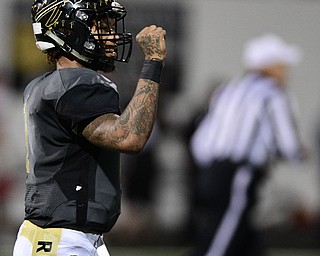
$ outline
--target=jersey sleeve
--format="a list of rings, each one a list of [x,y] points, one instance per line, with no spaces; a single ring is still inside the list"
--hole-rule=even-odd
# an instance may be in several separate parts
[[[269,113],[271,113],[271,122],[273,126],[276,143],[279,153],[284,157],[294,160],[299,160],[303,158],[301,155],[302,145],[294,113],[292,107],[291,102],[287,95],[282,93],[273,98],[269,103]]]
[[[78,85],[70,89],[63,94],[58,101],[56,107],[57,112],[60,117],[69,121],[71,125],[70,129],[71,128],[73,131],[76,126],[80,125],[84,128],[84,124],[88,124],[92,120],[97,117],[103,114],[110,113],[120,114],[119,101],[119,96],[117,92],[111,87],[106,86],[102,84]]]

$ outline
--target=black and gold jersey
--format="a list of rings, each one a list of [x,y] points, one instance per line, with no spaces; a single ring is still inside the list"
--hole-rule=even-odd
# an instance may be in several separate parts
[[[117,219],[120,213],[120,199],[121,193],[119,177],[119,153],[96,147],[81,136],[81,130],[91,121],[102,114],[111,113],[120,114],[119,97],[116,86],[108,79],[97,72],[84,68],[70,68],[57,70],[34,79],[26,88],[24,94],[24,107],[27,148],[26,163],[27,170],[25,219],[29,220],[41,227],[61,227],[101,233],[109,231]]]

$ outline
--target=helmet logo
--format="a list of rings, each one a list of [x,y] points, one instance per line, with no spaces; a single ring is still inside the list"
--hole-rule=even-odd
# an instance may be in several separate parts
[[[58,9],[61,7],[59,5],[64,2],[63,0],[61,1],[55,0],[57,1],[54,1],[48,5],[44,7],[43,8],[36,16],[35,19],[36,22],[38,22],[45,16],[50,15],[50,16],[46,21],[45,26],[49,28],[58,22],[59,19],[62,13],[62,11]]]

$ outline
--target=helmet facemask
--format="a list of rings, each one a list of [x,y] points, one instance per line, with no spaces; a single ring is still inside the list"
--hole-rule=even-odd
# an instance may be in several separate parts
[[[114,61],[124,62],[128,62],[130,58],[132,50],[132,38],[131,34],[125,32],[124,19],[125,14],[121,9],[113,8],[112,7],[112,11],[108,10],[105,11],[103,7],[98,10],[95,10],[93,15],[90,15],[90,12],[80,9],[76,12],[76,16],[80,16],[82,17],[89,13],[90,24],[88,25],[91,29],[91,33],[89,39],[84,44],[84,50],[88,52],[88,54],[92,54],[93,59],[98,59],[105,64],[110,64],[114,67]]]

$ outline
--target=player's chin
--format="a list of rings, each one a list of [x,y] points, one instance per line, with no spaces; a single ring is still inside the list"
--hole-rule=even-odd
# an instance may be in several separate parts
[[[105,53],[106,57],[110,58],[111,59],[116,59],[117,55],[118,54],[114,51],[106,51]]]

